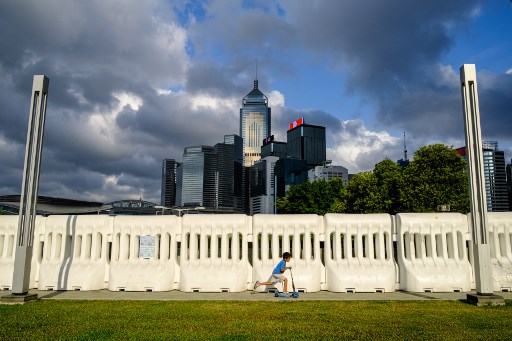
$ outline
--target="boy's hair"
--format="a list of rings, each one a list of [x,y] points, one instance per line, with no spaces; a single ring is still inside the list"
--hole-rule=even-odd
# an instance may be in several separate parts
[[[291,258],[291,253],[289,252],[284,252],[282,256],[283,259],[290,258]]]

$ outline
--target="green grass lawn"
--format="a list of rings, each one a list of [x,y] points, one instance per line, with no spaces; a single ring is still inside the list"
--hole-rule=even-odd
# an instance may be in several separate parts
[[[142,340],[163,339],[269,339],[436,339],[498,340],[512,339],[512,301],[501,307],[478,307],[455,301],[278,301],[274,302],[248,301],[95,301],[42,300],[23,305],[0,305],[0,340],[25,339],[138,339]]]

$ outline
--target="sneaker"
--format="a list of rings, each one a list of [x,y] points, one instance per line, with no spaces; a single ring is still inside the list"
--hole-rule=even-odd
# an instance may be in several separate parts
[[[255,289],[260,286],[260,281],[257,280],[254,285],[254,289]]]

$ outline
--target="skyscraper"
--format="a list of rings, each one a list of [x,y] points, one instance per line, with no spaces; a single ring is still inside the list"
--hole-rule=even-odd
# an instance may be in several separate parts
[[[268,98],[258,88],[258,80],[254,80],[254,89],[243,98],[240,110],[240,135],[243,139],[244,163],[245,168],[253,165],[253,163],[261,158],[261,149],[262,141],[271,134],[271,109],[268,105]]]
[[[504,152],[498,150],[498,143],[495,141],[483,141],[482,144],[484,172],[486,191],[486,197],[487,211],[492,212],[509,211],[506,173],[505,166]],[[457,152],[466,160],[466,147],[457,148]]]
[[[287,143],[283,142],[274,141],[274,137],[275,136],[271,135],[264,140],[261,149],[261,158],[264,158],[268,156],[276,156],[280,158],[278,159],[282,159],[286,158],[287,154]]]
[[[241,212],[244,212],[243,182],[244,178],[243,163],[243,142],[240,136],[234,134],[224,136],[224,142],[215,145],[214,150],[217,155],[217,203],[218,207],[226,208]]]
[[[264,214],[276,214],[276,198],[275,175],[274,171],[276,163],[279,159],[277,156],[268,156],[254,163],[249,172],[250,176],[250,191],[251,195],[250,202],[250,214],[252,215],[261,213]]]
[[[483,151],[484,173],[486,185],[487,207],[489,212],[509,211],[507,185],[505,163],[504,152],[498,150],[498,145],[496,141],[483,141]]]
[[[323,165],[326,160],[326,142],[325,127],[307,124],[305,124],[302,118],[290,124],[287,134],[287,155],[288,157],[306,161],[307,167],[309,169]]]
[[[176,205],[176,168],[181,164],[172,159],[164,159],[162,165],[162,173],[161,196],[161,206],[172,207]]]
[[[177,206],[192,206],[217,207],[217,197],[216,193],[217,179],[217,155],[214,151],[214,148],[210,146],[191,146],[185,148],[183,156],[183,162],[177,171],[177,177],[180,181],[178,187],[180,192],[177,196],[180,200]]]
[[[511,163],[506,165],[506,170],[507,184],[508,196],[509,210],[512,210],[512,161],[511,159]]]

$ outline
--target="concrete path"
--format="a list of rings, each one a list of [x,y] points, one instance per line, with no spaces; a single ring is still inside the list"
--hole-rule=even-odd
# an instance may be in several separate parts
[[[298,299],[284,298],[276,298],[273,293],[264,293],[249,291],[238,293],[186,293],[175,290],[166,292],[112,292],[107,290],[89,291],[47,291],[31,290],[30,293],[37,294],[39,299],[60,299],[83,300],[178,300],[183,301],[188,300],[192,301],[201,300],[233,300],[254,301],[297,300],[307,301],[324,300],[338,301],[361,300],[465,300],[468,292],[462,293],[458,292],[448,293],[418,293],[399,291],[391,293],[336,293],[324,291],[313,293],[300,293]],[[504,297],[505,299],[512,300],[512,292],[496,292],[495,294]],[[10,295],[12,291],[1,291],[0,296]]]

